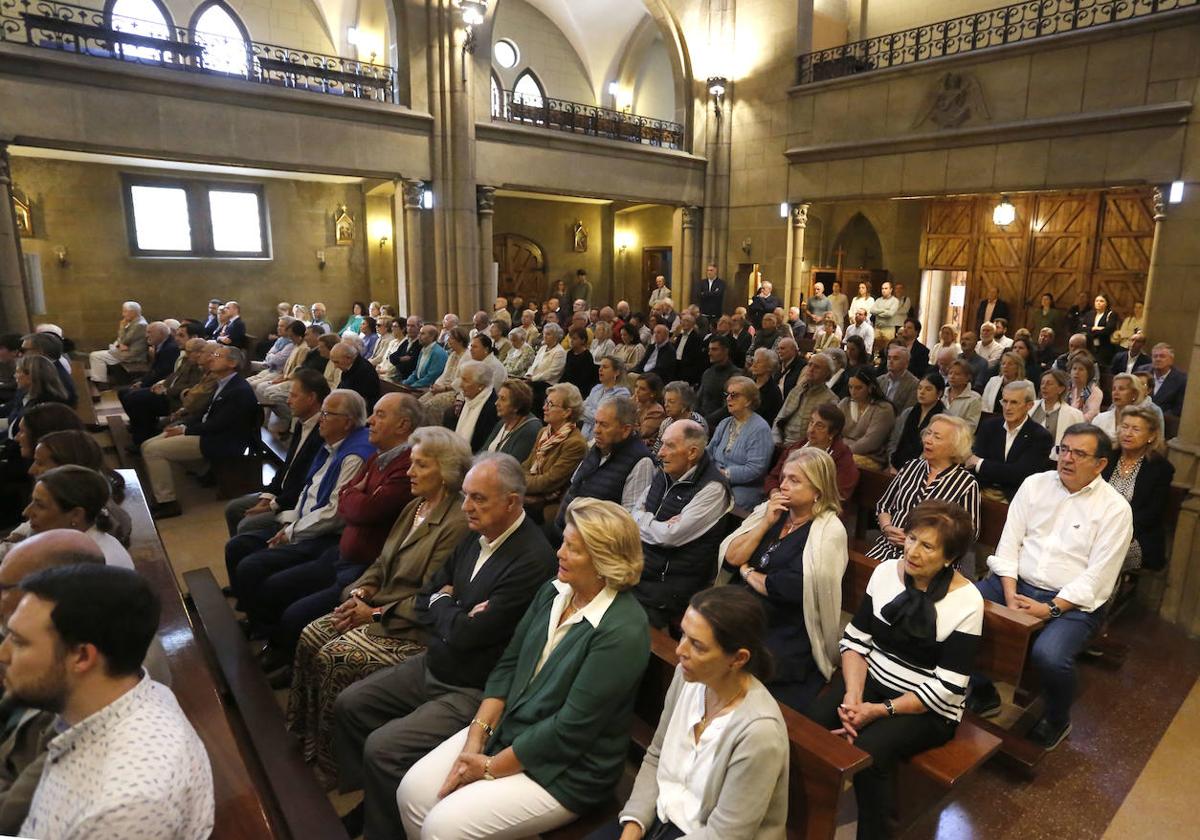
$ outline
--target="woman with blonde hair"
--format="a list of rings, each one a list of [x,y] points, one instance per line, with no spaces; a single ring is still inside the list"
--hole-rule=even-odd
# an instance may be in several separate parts
[[[1175,472],[1174,467],[1165,457],[1163,426],[1159,415],[1145,406],[1131,405],[1120,410],[1117,432],[1118,448],[1101,475],[1130,503],[1133,515],[1133,537],[1122,569],[1127,572],[1140,568],[1160,570],[1166,566],[1166,528],[1163,513],[1168,504],[1171,484]],[[1123,585],[1117,596],[1123,600],[1130,594]]]
[[[649,655],[649,627],[645,613],[631,590],[640,578],[643,561],[639,529],[628,512],[615,502],[582,497],[573,501],[566,514],[557,575],[538,592],[484,688],[484,699],[470,725],[432,750],[405,775],[396,796],[408,838],[461,836],[528,837],[564,825],[608,800],[624,769],[636,695]]]
[[[308,624],[301,633],[295,655],[287,716],[288,729],[300,737],[305,760],[316,762],[318,772],[326,779],[336,778],[337,768],[332,749],[333,714],[335,699],[349,685],[381,669],[395,665],[424,650],[429,628],[416,620],[416,596],[468,533],[460,489],[471,464],[471,451],[460,435],[442,427],[421,427],[411,434],[412,456],[408,472],[414,499],[401,510],[376,560],[342,592],[343,602],[332,612]]]
[[[978,536],[980,492],[977,480],[963,465],[972,453],[973,436],[966,421],[950,414],[937,414],[922,434],[923,444],[922,455],[910,461],[892,479],[876,506],[876,514],[881,533],[876,542],[867,553],[869,557],[881,560],[899,559],[903,556],[908,517],[919,504],[928,500],[940,500],[958,505],[966,511],[974,525],[974,534]]]
[[[949,349],[952,351],[954,358],[958,358],[962,352],[962,348],[958,338],[958,328],[953,324],[944,324],[939,331],[939,340],[930,349],[930,359],[935,360],[938,358],[938,353],[943,349]]]
[[[1141,377],[1135,374],[1121,373],[1113,377],[1111,398],[1112,403],[1109,409],[1099,414],[1093,419],[1092,423],[1106,432],[1114,445],[1118,446],[1117,420],[1123,409],[1132,406],[1144,407],[1156,413],[1160,428],[1164,426],[1161,408],[1154,404],[1152,400],[1147,398],[1148,389]]]
[[[766,686],[779,701],[802,712],[830,678],[836,665],[841,627],[841,581],[848,561],[847,532],[839,517],[841,510],[835,464],[827,453],[813,446],[792,451],[784,465],[780,485],[721,545],[717,559],[736,571],[744,585],[760,598],[768,620],[767,646],[776,662],[776,672]]]
[[[982,396],[982,410],[996,415],[1000,410],[999,402],[1005,386],[1013,382],[1026,381],[1026,366],[1025,361],[1021,355],[1012,351],[1006,351],[1001,356],[999,363],[999,372],[990,378],[986,384]]]
[[[544,425],[538,433],[531,452],[522,463],[526,481],[525,509],[537,521],[552,521],[557,517],[558,506],[575,470],[586,454],[588,444],[576,426],[582,415],[583,401],[577,387],[568,383],[559,383],[547,389],[543,410]]]
[[[825,313],[814,335],[814,344],[813,351],[817,352],[833,348],[840,348],[841,342],[841,330],[837,324],[835,315],[831,311]]]

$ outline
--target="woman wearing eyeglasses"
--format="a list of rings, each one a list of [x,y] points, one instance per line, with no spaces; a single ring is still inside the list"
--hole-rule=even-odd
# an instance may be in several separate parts
[[[759,404],[759,390],[751,378],[735,376],[726,381],[726,406],[730,416],[721,421],[714,432],[707,448],[709,455],[729,481],[737,507],[751,509],[765,499],[762,481],[770,466],[770,460],[774,447],[770,425],[755,411]]]

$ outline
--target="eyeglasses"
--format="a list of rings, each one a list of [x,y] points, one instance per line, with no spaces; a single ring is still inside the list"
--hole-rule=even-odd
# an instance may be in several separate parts
[[[1063,444],[1056,447],[1056,452],[1059,454],[1060,458],[1069,454],[1073,460],[1081,460],[1092,459],[1096,457],[1094,453],[1090,453],[1082,450],[1073,449]]]
[[[329,417],[334,416],[349,417],[349,413],[324,410],[319,411],[319,419],[326,419]]]
[[[736,398],[744,398],[747,396],[740,392],[723,392],[723,396],[726,400]]]

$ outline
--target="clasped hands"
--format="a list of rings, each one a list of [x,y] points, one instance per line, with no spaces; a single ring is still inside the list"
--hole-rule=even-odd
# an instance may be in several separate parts
[[[472,726],[463,750],[455,761],[446,779],[438,793],[438,799],[442,799],[460,788],[483,779],[488,757],[482,754],[483,744],[483,738],[476,735],[474,731],[477,727]]]
[[[887,714],[886,708],[881,704],[863,702],[860,698],[847,693],[837,710],[838,716],[842,724],[840,728],[832,730],[833,734],[844,737],[852,745],[861,731],[872,722]]]
[[[364,600],[370,598],[376,590],[371,587],[360,587],[351,597],[334,609],[333,614],[333,631],[340,635],[356,627],[368,624],[372,621],[373,608]]]

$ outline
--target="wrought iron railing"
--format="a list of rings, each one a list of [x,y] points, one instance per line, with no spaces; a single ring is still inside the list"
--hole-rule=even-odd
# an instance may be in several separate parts
[[[1030,0],[909,29],[802,55],[798,59],[797,83],[801,85],[1004,45],[1200,6],[1200,0]]]
[[[238,39],[121,16],[111,19],[102,10],[49,0],[0,0],[0,40],[106,59],[112,59],[190,72],[245,79],[252,82],[347,97],[394,102],[396,73],[392,67],[264,43]]]
[[[683,126],[677,123],[636,115],[602,107],[547,97],[532,97],[504,89],[492,102],[492,120],[524,125],[672,149],[683,149]]]

